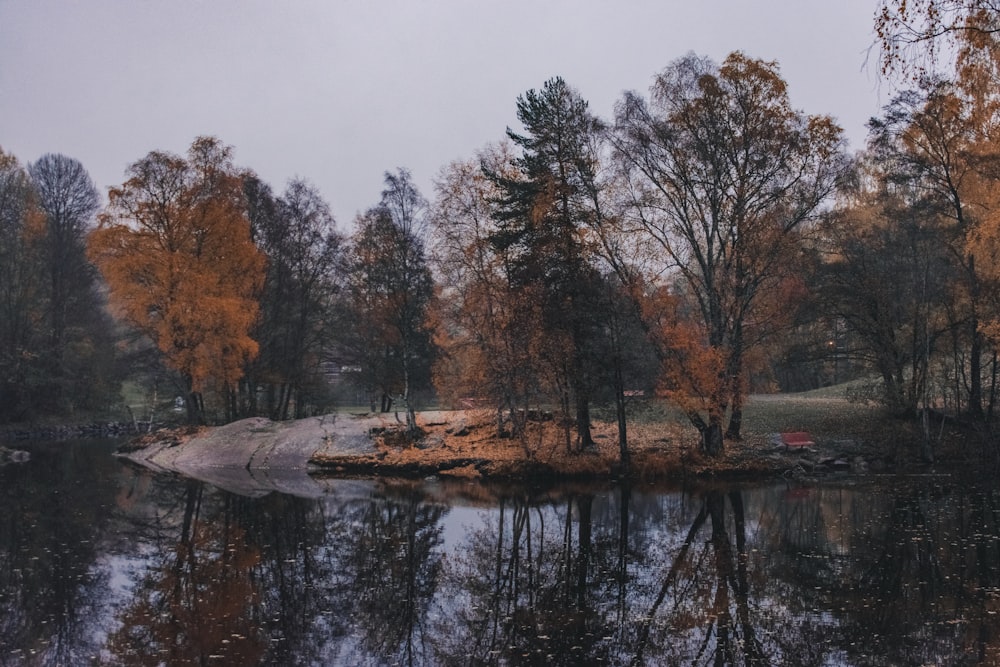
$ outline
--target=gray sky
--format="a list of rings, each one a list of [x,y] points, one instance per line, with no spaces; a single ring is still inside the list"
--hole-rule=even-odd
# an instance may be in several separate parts
[[[732,50],[779,62],[796,109],[837,117],[854,150],[864,146],[866,120],[888,101],[889,86],[878,81],[875,51],[867,65],[876,0],[172,0],[0,0],[0,147],[27,163],[50,151],[80,159],[102,192],[123,180],[125,167],[154,149],[183,153],[196,135],[214,135],[235,148],[235,163],[253,169],[280,194],[289,178],[302,177],[315,185],[332,207],[340,228],[347,231],[356,213],[378,202],[384,171],[409,167],[427,199],[433,198],[432,180],[443,166],[503,137],[506,126],[516,126],[515,97],[558,74],[578,90],[598,115],[610,119],[613,106],[625,89],[646,93],[655,73],[689,51],[721,61]]]

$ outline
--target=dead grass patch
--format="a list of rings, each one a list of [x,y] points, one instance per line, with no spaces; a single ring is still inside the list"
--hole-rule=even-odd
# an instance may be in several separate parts
[[[637,408],[628,425],[630,475],[650,479],[691,476],[745,476],[781,474],[795,468],[803,453],[774,446],[775,433],[804,430],[812,435],[819,451],[813,457],[851,461],[861,458],[892,463],[915,460],[920,434],[918,424],[889,417],[879,406],[858,404],[833,396],[770,395],[750,397],[744,409],[743,438],[737,442],[727,441],[724,456],[711,459],[700,454],[698,433],[682,415],[665,404],[653,400]],[[596,447],[583,452],[575,451],[575,435],[571,430],[568,450],[565,429],[557,420],[529,422],[522,437],[497,437],[494,412],[482,411],[418,413],[422,436],[416,443],[400,437],[380,437],[377,442],[378,455],[372,459],[383,473],[441,474],[461,480],[474,478],[519,479],[548,476],[566,478],[609,478],[620,472],[617,426],[612,419],[594,420],[592,430]],[[961,442],[961,435],[944,428],[940,452],[956,449],[952,443]]]

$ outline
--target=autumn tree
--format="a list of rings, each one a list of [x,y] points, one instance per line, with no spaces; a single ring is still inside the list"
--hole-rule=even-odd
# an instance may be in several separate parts
[[[433,346],[428,325],[428,308],[433,296],[433,282],[427,262],[424,245],[427,203],[414,185],[410,173],[403,168],[394,173],[387,173],[380,203],[360,216],[348,250],[347,273],[351,344],[370,390],[380,392],[383,410],[388,410],[393,394],[402,398],[407,417],[407,427],[412,430],[416,428],[413,401],[415,389],[429,385],[430,368],[433,361]]]
[[[894,143],[916,168],[907,171],[928,189],[928,199],[937,199],[943,219],[952,221],[950,233],[944,238],[962,269],[956,297],[964,341],[955,351],[969,356],[965,365],[969,413],[982,414],[981,364],[984,354],[996,364],[996,352],[986,348],[1000,340],[993,334],[999,284],[993,279],[994,250],[1000,237],[1000,172],[996,167],[1000,153],[1000,95],[996,93],[1000,75],[1000,6],[991,0],[921,0],[911,3],[885,0],[876,18],[884,74],[907,73],[919,84],[919,91],[901,94],[901,122],[873,128],[882,136],[898,139]],[[931,77],[943,65],[955,67],[952,81]],[[890,108],[886,121],[894,119]]]
[[[875,16],[875,27],[880,55],[880,64],[883,74],[898,72],[912,74],[916,79],[932,73],[939,63],[940,57],[951,49],[963,51],[968,47],[989,42],[1000,32],[1000,4],[994,0],[881,0]]]
[[[89,253],[108,283],[112,305],[125,321],[150,338],[160,351],[166,364],[181,375],[190,420],[196,423],[205,420],[203,392],[211,388],[226,394],[241,377],[245,363],[257,355],[258,345],[249,335],[258,313],[257,293],[264,278],[265,259],[252,242],[241,175],[232,163],[231,148],[212,137],[199,137],[192,143],[186,158],[156,150],[128,167],[126,182],[109,190],[109,204],[89,242]]]
[[[494,215],[500,192],[484,171],[514,177],[512,145],[506,142],[485,148],[473,159],[453,162],[442,169],[435,183],[436,196],[430,217],[433,231],[433,259],[441,285],[435,335],[441,352],[435,370],[435,385],[439,395],[457,402],[466,399],[487,400],[497,413],[496,428],[498,436],[507,433],[506,424],[511,424],[511,433],[519,436],[524,425],[521,418],[540,397],[541,390],[532,338],[537,329],[538,310],[522,300],[507,278],[510,254],[498,250],[490,240],[497,230]]]
[[[269,186],[250,175],[245,184],[254,241],[267,258],[267,271],[261,295],[260,317],[252,336],[260,343],[260,355],[250,366],[243,382],[244,413],[258,415],[257,388],[263,386],[265,404],[262,411],[273,419],[302,418],[308,405],[319,401],[323,385],[322,364],[332,353],[335,301],[340,293],[344,239],[335,229],[335,222],[327,204],[313,185],[298,179],[289,182],[282,197],[274,197]]]
[[[964,380],[967,411],[973,415],[981,415],[983,408],[982,366],[987,342],[981,331],[984,293],[980,268],[975,250],[969,246],[973,231],[980,228],[984,207],[983,194],[989,190],[981,165],[969,106],[961,93],[949,82],[924,80],[921,90],[901,92],[887,107],[883,116],[870,122],[872,147],[897,183],[915,189],[923,207],[930,210],[937,218],[937,241],[949,250],[951,264],[957,268],[949,285],[951,297],[951,321],[960,338],[955,349],[957,365]]]
[[[842,322],[856,345],[845,352],[874,369],[882,380],[883,402],[896,414],[914,414],[921,400],[927,398],[931,383],[931,359],[938,355],[941,341],[952,328],[947,315],[953,295],[948,285],[960,280],[960,267],[955,266],[946,244],[942,244],[939,220],[933,209],[923,205],[918,191],[893,183],[884,170],[892,167],[870,155],[857,166],[861,175],[821,224],[821,253],[816,274],[816,290],[825,314]]]
[[[591,231],[603,222],[598,195],[597,165],[599,158],[597,143],[602,125],[579,94],[558,76],[546,82],[541,90],[530,90],[517,99],[517,116],[524,128],[524,134],[508,129],[508,137],[522,152],[514,162],[517,172],[514,176],[490,171],[486,172],[501,194],[494,214],[497,228],[490,238],[496,250],[508,256],[506,268],[510,284],[529,300],[537,300],[542,312],[545,345],[565,411],[575,407],[576,445],[579,450],[593,445],[590,428],[590,410],[596,383],[595,360],[600,357],[601,326],[594,316],[595,306],[603,290],[602,277],[591,261],[593,254],[588,242]]]
[[[722,451],[724,418],[730,414],[726,435],[736,439],[740,435],[746,354],[766,332],[756,321],[766,294],[775,294],[797,259],[800,229],[833,190],[843,165],[841,129],[827,116],[807,116],[793,109],[776,64],[733,53],[720,65],[692,54],[675,62],[656,78],[649,102],[631,92],[618,104],[614,137],[617,157],[632,192],[632,213],[663,254],[663,265],[680,276],[696,307],[708,346],[722,358],[720,383],[726,387],[706,412],[689,410],[688,415],[701,434],[703,450],[714,456]]]

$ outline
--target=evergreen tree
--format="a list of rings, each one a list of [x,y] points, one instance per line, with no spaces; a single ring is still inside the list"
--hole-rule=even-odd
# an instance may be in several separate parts
[[[591,446],[590,405],[595,385],[595,361],[599,354],[600,332],[593,316],[602,293],[600,277],[590,261],[588,234],[601,220],[597,199],[598,185],[596,174],[598,157],[595,145],[602,124],[588,111],[588,103],[560,77],[548,80],[540,91],[530,90],[517,99],[517,117],[526,130],[523,134],[508,129],[507,135],[523,152],[515,162],[517,172],[514,177],[487,170],[487,174],[501,192],[496,211],[497,230],[490,238],[494,246],[508,256],[507,276],[513,287],[541,301],[543,313],[543,325],[552,360],[564,379],[561,398],[565,411],[574,402],[578,449]]]

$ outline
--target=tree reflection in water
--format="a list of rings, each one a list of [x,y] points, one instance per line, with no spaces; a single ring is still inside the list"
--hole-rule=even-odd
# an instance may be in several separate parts
[[[220,516],[202,520],[203,483],[188,481],[182,495],[183,513],[176,534],[174,547],[170,549],[165,534],[161,560],[149,567],[139,583],[132,601],[119,616],[120,628],[109,637],[108,648],[114,662],[133,665],[186,664],[205,664],[214,660],[223,660],[229,664],[259,664],[267,647],[267,637],[260,632],[262,612],[259,590],[252,576],[260,561],[260,550],[249,544],[245,530],[235,524],[231,503],[224,503]]]
[[[447,664],[701,664],[705,665],[826,664],[997,664],[996,641],[1000,559],[996,492],[956,497],[955,488],[931,498],[922,486],[917,497],[864,489],[776,488],[751,492],[712,489],[689,494],[637,495],[626,487],[611,495],[575,495],[560,502],[538,503],[526,497],[507,497],[484,525],[472,533],[462,555],[448,560],[442,576],[442,597],[454,604],[438,631],[437,659]]]
[[[427,664],[425,622],[440,566],[440,519],[446,508],[423,502],[417,493],[404,498],[375,497],[339,504],[329,514],[322,503],[275,494],[259,500],[218,492],[197,481],[189,481],[170,498],[160,498],[156,504],[166,510],[154,519],[142,518],[144,538],[156,546],[156,553],[117,618],[118,629],[109,637],[106,649],[111,663],[132,665],[217,664]]]
[[[601,592],[611,580],[592,581],[593,573],[608,570],[603,558],[614,553],[603,548],[604,532],[593,533],[593,494],[571,494],[560,503],[539,508],[524,496],[501,499],[493,526],[485,525],[471,536],[465,552],[449,559],[442,582],[444,599],[463,602],[444,615],[436,633],[440,639],[436,656],[442,662],[482,664],[582,664],[606,659],[607,647],[603,639],[609,630],[601,610],[607,599]]]
[[[372,502],[350,507],[345,515],[349,522],[338,545],[340,574],[344,584],[339,591],[341,598],[348,602],[345,611],[360,640],[362,653],[343,657],[344,664],[361,664],[365,653],[375,656],[380,664],[416,665],[433,664],[428,658],[427,648],[433,641],[429,634],[428,619],[430,603],[435,593],[441,562],[441,519],[447,509],[443,506],[425,502],[417,491],[410,490],[397,497],[375,497]]]
[[[1000,664],[1000,491],[939,479],[832,482],[822,486],[719,487],[679,492],[647,488],[571,486],[544,490],[507,489],[495,496],[474,485],[361,483],[319,499],[233,496],[201,483],[151,475],[69,449],[48,461],[40,450],[35,468],[0,469],[1,492],[6,512],[0,520],[0,665],[124,664],[355,665],[660,665],[831,665]],[[86,464],[93,483],[80,485],[76,464]]]
[[[114,497],[114,486],[105,484],[81,484],[77,476],[79,466],[92,470],[99,479],[112,478],[118,466],[108,454],[109,448],[97,443],[88,448],[76,447],[71,441],[57,444],[33,447],[31,466],[0,466],[0,642],[0,665],[40,664],[69,665],[84,662],[99,651],[99,629],[94,621],[102,616],[106,601],[101,593],[107,586],[107,575],[95,567]]]
[[[770,660],[754,626],[749,595],[746,526],[742,493],[711,491],[697,496],[698,510],[680,542],[660,533],[663,528],[647,516],[632,524],[632,491],[626,487],[610,498],[602,519],[618,518],[593,522],[595,496],[575,494],[562,502],[540,507],[522,496],[503,500],[496,514],[494,526],[483,526],[471,539],[463,558],[451,560],[443,578],[446,599],[469,601],[448,617],[448,631],[441,627],[438,659],[449,664],[642,664],[649,663],[768,664]],[[677,520],[684,507],[661,507],[655,514]],[[635,548],[665,538],[674,543],[666,550]]]

